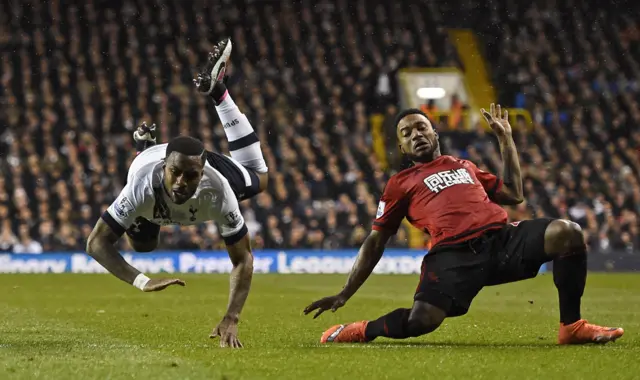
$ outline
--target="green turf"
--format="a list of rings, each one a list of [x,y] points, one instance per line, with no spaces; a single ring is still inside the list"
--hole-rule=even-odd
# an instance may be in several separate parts
[[[254,379],[258,378],[325,379],[343,378],[360,379],[396,378],[531,379],[553,378],[562,379],[637,379],[640,375],[640,348],[636,332],[639,328],[640,275],[621,274],[616,275],[591,275],[583,303],[583,315],[593,322],[625,327],[626,335],[616,343],[600,346],[559,347],[555,345],[557,326],[556,292],[549,274],[524,282],[485,289],[475,301],[468,316],[448,320],[435,332],[426,337],[402,341],[382,339],[367,345],[322,346],[317,342],[323,330],[334,323],[373,318],[393,309],[410,305],[417,278],[413,276],[374,276],[346,306],[335,314],[329,313],[316,320],[302,315],[302,309],[311,301],[339,290],[346,277],[323,275],[257,275],[242,319],[240,337],[246,348],[242,350],[221,349],[207,336],[224,312],[227,299],[228,279],[226,275],[185,276],[187,288],[174,287],[159,293],[145,294],[107,275],[0,275],[2,319],[0,333],[0,379],[115,379],[126,378],[149,379]]]

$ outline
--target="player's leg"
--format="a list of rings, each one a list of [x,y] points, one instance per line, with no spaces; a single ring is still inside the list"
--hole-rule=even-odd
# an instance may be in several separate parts
[[[447,316],[446,312],[440,308],[424,301],[415,300],[412,308],[399,308],[372,321],[363,321],[355,322],[344,325],[337,325],[333,326],[324,332],[321,338],[321,343],[360,343],[369,342],[378,337],[385,337],[397,339],[402,339],[421,336],[436,330]]]
[[[587,251],[580,225],[566,220],[534,219],[508,225],[501,233],[503,237],[499,243],[502,247],[494,246],[494,250],[501,253],[495,277],[486,285],[491,285],[531,278],[536,276],[542,264],[552,261],[554,283],[558,291],[561,323],[558,342],[562,344],[583,343],[604,343],[615,340],[623,335],[623,330],[619,328],[608,328],[587,323],[581,316],[581,299],[585,288],[587,272]]]
[[[245,200],[254,196],[262,191],[260,178],[256,172],[245,167],[237,161],[224,155],[214,152],[207,152],[207,161],[210,165],[221,173],[228,181],[234,193],[239,201]]]
[[[131,247],[137,252],[151,252],[155,250],[159,243],[160,226],[151,222],[144,218],[140,217],[135,220],[135,221],[126,231],[125,235]]]
[[[424,259],[419,283],[417,287],[412,308],[400,308],[371,321],[363,321],[342,325],[333,326],[324,333],[321,339],[321,343],[342,343],[369,342],[378,337],[401,339],[425,335],[437,329],[446,317],[453,317],[466,314],[473,299],[481,289],[485,280],[486,266],[490,263],[489,256],[475,255],[470,251],[468,246],[461,245],[437,252],[428,253]]]
[[[624,332],[622,328],[612,328],[594,325],[581,318],[581,299],[586,284],[587,270],[587,249],[580,226],[576,223],[564,220],[554,220],[546,228],[544,238],[545,253],[553,260],[553,278],[558,291],[559,299],[561,325],[558,340],[560,344],[603,343],[614,341],[622,336]]]
[[[265,191],[268,181],[268,169],[261,150],[259,139],[247,117],[240,111],[230,95],[223,81],[226,65],[231,52],[232,44],[228,38],[218,44],[214,52],[210,54],[207,65],[196,81],[196,85],[199,91],[210,96],[213,100],[217,112],[222,124],[229,143],[230,156],[258,178],[259,182],[258,187],[259,191]]]
[[[440,307],[424,301],[419,300],[415,300],[411,309],[399,308],[375,320],[368,322],[365,327],[365,336],[367,341],[371,341],[378,337],[384,337],[396,339],[402,339],[421,336],[434,331],[439,327],[447,316],[447,312]]]

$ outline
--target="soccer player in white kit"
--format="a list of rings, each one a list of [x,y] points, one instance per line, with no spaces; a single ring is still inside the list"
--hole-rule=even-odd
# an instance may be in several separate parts
[[[224,240],[233,266],[231,274],[230,298],[226,314],[211,334],[211,338],[219,336],[221,347],[242,347],[237,335],[239,317],[249,292],[252,278],[253,260],[248,232],[237,202],[251,197],[266,189],[268,178],[268,169],[264,160],[258,138],[247,118],[236,106],[225,87],[223,80],[232,45],[228,38],[217,44],[215,52],[210,54],[207,66],[194,82],[198,91],[212,98],[228,139],[231,157],[205,150],[203,143],[197,139],[186,136],[176,137],[167,144],[155,145],[155,136],[146,125],[138,129],[134,135],[139,153],[130,166],[125,187],[98,221],[88,239],[86,252],[116,277],[146,292],[162,290],[171,285],[186,285],[181,279],[151,279],[126,262],[114,245],[124,234],[133,248],[139,252],[150,252],[157,247],[161,225],[192,225],[211,220],[215,221]]]

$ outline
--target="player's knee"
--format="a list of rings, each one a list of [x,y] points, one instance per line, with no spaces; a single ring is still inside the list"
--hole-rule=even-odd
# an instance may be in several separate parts
[[[430,304],[420,301],[416,301],[409,316],[408,323],[408,329],[411,336],[419,336],[427,334],[436,330],[442,323],[446,317],[446,313],[442,310]]]
[[[585,247],[584,236],[581,228],[577,223],[567,220],[559,219],[551,222],[547,227],[545,234],[545,252],[549,255],[556,256],[566,254],[577,251],[584,251]]]

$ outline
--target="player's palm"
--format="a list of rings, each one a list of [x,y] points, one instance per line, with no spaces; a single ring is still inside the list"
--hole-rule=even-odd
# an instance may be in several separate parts
[[[509,135],[513,132],[509,122],[508,116],[508,112],[506,109],[502,112],[501,106],[493,103],[490,106],[490,111],[488,111],[483,108],[480,110],[483,116],[493,130],[496,135],[501,136]]]
[[[152,279],[148,281],[143,290],[145,292],[150,292],[159,291],[163,290],[172,285],[177,285],[184,286],[186,285],[184,281],[179,279]]]
[[[230,318],[224,318],[214,329],[210,335],[210,338],[220,337],[220,347],[243,348],[242,344],[237,337],[238,333],[238,321]]]

